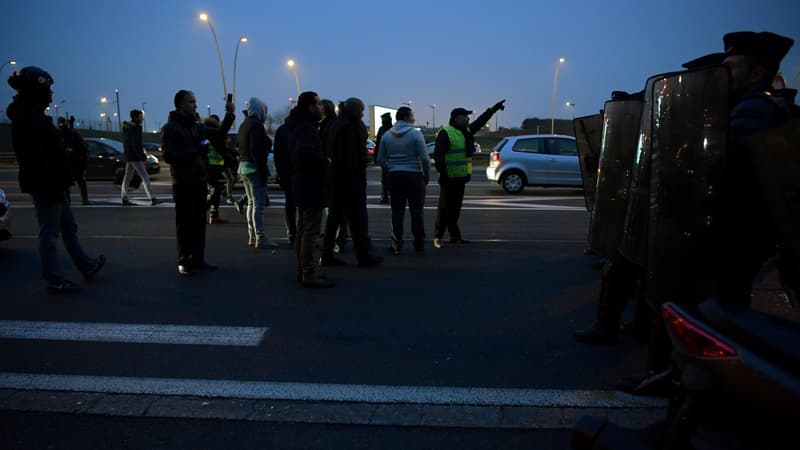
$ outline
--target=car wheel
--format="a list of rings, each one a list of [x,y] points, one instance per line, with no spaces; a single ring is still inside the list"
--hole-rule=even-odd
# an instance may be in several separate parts
[[[526,184],[526,181],[524,176],[521,172],[517,171],[511,171],[503,175],[500,183],[505,191],[510,194],[518,194],[522,192]]]

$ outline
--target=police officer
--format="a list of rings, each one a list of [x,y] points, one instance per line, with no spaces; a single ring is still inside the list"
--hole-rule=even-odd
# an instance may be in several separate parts
[[[498,110],[504,110],[504,99],[489,108],[474,121],[470,124],[468,116],[474,112],[463,108],[456,108],[451,111],[449,125],[442,128],[437,135],[434,152],[435,166],[439,174],[440,191],[435,222],[433,245],[436,249],[444,246],[443,239],[445,232],[449,232],[449,244],[469,244],[467,240],[463,239],[457,222],[459,217],[463,201],[465,185],[471,179],[472,165],[472,156],[474,152],[474,134],[484,126]]]
[[[17,92],[6,113],[11,121],[12,144],[19,166],[19,182],[21,190],[32,196],[39,228],[38,235],[42,274],[46,281],[48,292],[55,293],[81,291],[81,286],[65,278],[60,268],[57,252],[57,241],[60,234],[74,264],[87,280],[92,279],[102,268],[107,260],[103,255],[93,258],[89,257],[82,248],[77,235],[77,225],[70,207],[69,186],[73,183],[64,145],[51,119],[43,113],[52,100],[51,86],[54,82],[51,75],[38,67],[30,66],[15,72],[8,80],[8,84]]]

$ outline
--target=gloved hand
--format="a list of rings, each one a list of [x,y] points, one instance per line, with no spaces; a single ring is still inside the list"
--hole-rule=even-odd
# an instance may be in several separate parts
[[[499,110],[504,110],[505,108],[504,104],[506,100],[504,99],[495,104],[492,108],[493,113],[495,113]]]

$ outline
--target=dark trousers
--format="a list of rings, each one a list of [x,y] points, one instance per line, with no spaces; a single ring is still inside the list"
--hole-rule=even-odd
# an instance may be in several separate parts
[[[297,208],[297,224],[296,229],[298,233],[298,242],[295,246],[297,261],[297,273],[301,281],[313,281],[315,278],[315,267],[314,248],[321,229],[322,216],[323,208]]]
[[[403,247],[404,220],[406,204],[408,204],[411,220],[411,225],[415,249],[423,249],[425,238],[423,211],[425,192],[425,183],[422,174],[413,172],[395,172],[389,174],[390,195],[392,214],[392,247],[399,249]]]
[[[388,180],[388,171],[385,169],[381,168],[381,185],[382,189],[381,192],[382,198],[386,198],[389,194],[390,190]]]
[[[461,238],[461,233],[457,223],[459,218],[463,202],[466,181],[460,180],[445,180],[440,183],[440,191],[437,208],[434,230],[434,238],[442,239],[447,231],[450,239]]]
[[[325,235],[323,243],[323,252],[327,255],[331,255],[336,241],[337,231],[342,225],[343,217],[349,225],[350,232],[357,258],[361,261],[368,253],[367,219],[365,213],[365,199],[362,193],[346,192],[335,192],[330,196],[328,216],[325,228]]]
[[[285,198],[285,221],[287,232],[287,236],[290,242],[295,242],[297,235],[297,210],[295,202],[294,195],[292,188],[292,181],[290,177],[287,181],[281,180],[281,183],[284,190]]]
[[[207,192],[206,181],[183,182],[173,185],[173,197],[175,205],[176,233],[178,248],[178,264],[192,266],[204,262],[205,233],[206,229],[206,200]]]
[[[222,181],[223,174],[225,170],[224,166],[218,165],[209,165],[208,172],[209,177],[208,182],[207,209],[211,217],[218,217],[219,213],[219,204],[223,186]]]
[[[73,173],[74,180],[78,187],[80,192],[81,198],[83,204],[88,204],[89,201],[88,198],[87,184],[85,178],[85,172],[81,170]]]

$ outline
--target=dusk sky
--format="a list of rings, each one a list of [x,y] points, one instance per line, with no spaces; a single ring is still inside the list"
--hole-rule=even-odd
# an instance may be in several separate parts
[[[99,120],[103,95],[114,101],[114,88],[119,88],[122,115],[144,103],[148,130],[165,121],[177,89],[191,89],[197,94],[200,115],[205,116],[207,103],[219,114],[224,103],[219,64],[210,27],[197,18],[201,11],[209,14],[221,46],[228,90],[232,90],[234,49],[241,34],[249,40],[239,48],[237,71],[237,111],[253,95],[267,102],[272,112],[286,109],[289,97],[296,95],[294,76],[285,61],[295,58],[301,87],[336,101],[355,95],[369,104],[397,107],[410,100],[419,125],[432,121],[432,104],[436,104],[436,125],[441,125],[455,106],[482,111],[499,99],[507,99],[507,109],[499,115],[499,125],[518,128],[525,117],[550,118],[555,64],[560,56],[567,60],[559,69],[555,117],[570,118],[573,112],[564,103],[575,102],[575,116],[596,113],[613,90],[640,91],[649,75],[679,69],[682,63],[700,55],[722,50],[722,37],[727,31],[774,31],[797,41],[780,68],[793,88],[800,84],[800,0],[555,1],[551,2],[517,1],[301,1],[51,1],[7,1],[0,17],[0,60],[18,60],[17,68],[35,64],[54,75],[54,101],[66,100],[61,109],[81,119]],[[4,110],[14,93],[5,81],[13,69],[6,65],[0,74]]]

